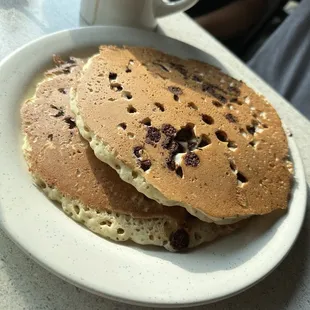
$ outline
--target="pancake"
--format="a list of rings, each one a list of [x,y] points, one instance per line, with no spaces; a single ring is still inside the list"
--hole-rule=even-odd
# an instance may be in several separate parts
[[[161,246],[170,251],[177,251],[197,246],[202,243],[211,241],[220,236],[227,235],[241,225],[234,225],[220,226],[205,223],[189,215],[184,208],[178,207],[167,208],[149,199],[139,192],[132,186],[122,181],[119,176],[112,168],[98,160],[87,142],[80,136],[72,114],[69,108],[69,88],[75,85],[76,77],[84,63],[80,60],[72,58],[67,62],[62,61],[59,57],[55,57],[57,68],[47,72],[43,81],[37,87],[34,97],[24,103],[21,110],[22,124],[24,139],[23,151],[31,173],[36,183],[50,199],[58,201],[65,213],[94,232],[104,237],[117,241],[123,241],[130,240],[143,245],[147,244]]]
[[[129,47],[101,46],[100,53],[92,57],[84,67],[78,84],[71,92],[71,109],[75,114],[79,131],[89,142],[97,157],[115,169],[123,180],[133,185],[148,197],[166,206],[181,205],[190,213],[204,221],[221,224],[234,222],[250,216],[267,214],[274,210],[287,208],[292,176],[290,168],[287,139],[276,111],[263,97],[257,94],[244,83],[228,76],[213,66],[197,61],[180,59],[149,48]]]

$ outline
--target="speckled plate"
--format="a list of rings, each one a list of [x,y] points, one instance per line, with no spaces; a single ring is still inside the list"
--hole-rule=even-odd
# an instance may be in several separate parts
[[[295,167],[295,183],[291,202],[287,213],[281,216],[278,212],[268,216],[253,219],[248,227],[230,236],[186,254],[173,254],[160,249],[129,244],[117,244],[101,238],[80,226],[68,217],[52,203],[33,185],[21,152],[21,144],[19,111],[21,102],[34,91],[34,82],[46,67],[51,65],[51,54],[56,53],[78,55],[91,55],[99,44],[122,44],[152,46],[178,56],[203,60],[216,65],[231,74],[248,82],[255,86],[255,82],[250,81],[243,75],[241,70],[233,70],[229,64],[222,64],[209,55],[183,43],[156,34],[136,30],[111,27],[90,27],[56,33],[30,43],[15,52],[0,63],[0,226],[12,240],[40,264],[60,277],[80,287],[99,295],[134,304],[171,307],[187,306],[213,302],[235,294],[251,286],[263,278],[279,264],[291,248],[299,232],[304,218],[306,206],[306,184],[301,160],[291,136],[288,141]]]

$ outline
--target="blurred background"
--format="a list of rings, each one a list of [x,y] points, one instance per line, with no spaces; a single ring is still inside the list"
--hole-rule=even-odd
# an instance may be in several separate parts
[[[245,61],[251,59],[253,55],[268,38],[299,5],[300,0],[293,1],[283,0],[222,0],[212,1],[200,0],[197,4],[186,12],[191,17],[195,19],[200,25],[211,33],[216,37],[238,57]],[[175,2],[179,0],[169,0]]]

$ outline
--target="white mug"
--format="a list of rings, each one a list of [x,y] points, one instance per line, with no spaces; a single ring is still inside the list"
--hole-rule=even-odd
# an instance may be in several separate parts
[[[87,24],[92,25],[97,24],[112,25],[116,25],[129,27],[140,28],[151,30],[155,28],[157,24],[156,19],[158,17],[162,17],[174,13],[188,9],[198,2],[198,0],[180,0],[176,2],[171,2],[160,0],[81,0],[81,7],[80,14]]]

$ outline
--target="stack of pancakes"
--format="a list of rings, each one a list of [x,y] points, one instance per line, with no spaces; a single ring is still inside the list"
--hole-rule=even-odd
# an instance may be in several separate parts
[[[269,103],[242,82],[231,78],[212,66],[197,61],[180,59],[149,48],[101,46],[99,53],[85,61],[72,57],[65,61],[58,57],[53,57],[56,67],[46,72],[43,81],[39,83],[34,96],[23,104],[21,111],[24,140],[23,150],[31,173],[36,183],[50,199],[58,201],[67,214],[97,234],[118,241],[132,240],[137,243],[163,246],[172,252],[194,247],[230,233],[243,226],[247,218],[256,215],[263,215],[278,209],[286,209],[291,189],[292,165],[288,158],[287,140],[278,115]]]

